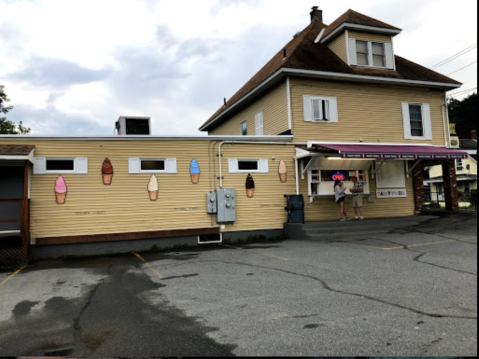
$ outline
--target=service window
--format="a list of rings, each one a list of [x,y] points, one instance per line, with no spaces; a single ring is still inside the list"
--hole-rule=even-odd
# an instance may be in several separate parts
[[[358,181],[363,183],[364,189],[364,194],[370,194],[369,185],[368,171],[364,170],[310,170],[308,173],[309,196],[322,195],[334,195],[334,184],[336,179],[341,179],[346,189],[347,188],[353,188],[352,176],[358,177]],[[350,194],[348,190],[346,194]]]

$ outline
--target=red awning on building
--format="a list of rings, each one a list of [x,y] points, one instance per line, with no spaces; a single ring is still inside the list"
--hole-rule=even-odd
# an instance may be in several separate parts
[[[326,148],[337,151],[341,156],[341,158],[354,159],[402,159],[406,160],[411,159],[442,160],[467,159],[468,155],[467,152],[433,146],[405,145],[383,145],[341,144],[313,143],[313,146]]]

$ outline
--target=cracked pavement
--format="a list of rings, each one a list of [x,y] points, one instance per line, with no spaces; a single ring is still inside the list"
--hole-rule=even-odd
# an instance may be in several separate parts
[[[131,254],[121,256],[49,260],[35,263],[9,280],[0,290],[0,355],[44,355],[63,348],[72,356],[292,356],[477,356],[477,218],[475,214],[458,214],[435,219],[413,227],[331,241],[292,240],[244,245],[202,247],[178,252],[140,253],[146,264]],[[0,273],[1,282],[12,273]]]

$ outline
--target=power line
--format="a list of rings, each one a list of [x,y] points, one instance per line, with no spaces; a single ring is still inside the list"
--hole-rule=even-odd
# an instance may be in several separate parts
[[[472,45],[465,49],[446,59],[431,67],[431,69],[434,69],[443,65],[461,56],[477,47],[477,43],[473,45]]]
[[[471,88],[466,90],[461,90],[461,91],[449,94],[449,97],[451,97],[462,94],[463,93],[464,93],[475,90],[476,88],[477,90],[477,87],[473,87],[475,88]]]
[[[447,76],[449,76],[461,70],[474,64],[477,63],[477,59],[476,61],[470,64],[463,67],[462,68],[455,71],[451,73],[446,75]]]

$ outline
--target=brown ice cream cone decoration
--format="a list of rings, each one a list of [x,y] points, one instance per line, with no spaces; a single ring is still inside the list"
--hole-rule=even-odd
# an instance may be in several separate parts
[[[255,184],[252,176],[250,175],[252,174],[248,174],[246,181],[245,188],[246,186],[246,193],[248,198],[252,198],[254,196]]]
[[[105,159],[102,166],[102,170],[103,184],[106,185],[111,185],[112,181],[113,172],[113,168],[111,163],[109,159],[107,158],[105,158]]]
[[[66,197],[66,193],[56,193],[56,203],[59,204],[64,204],[65,202]]]
[[[280,181],[283,183],[285,183],[287,180],[287,168],[285,162],[282,160],[281,159],[279,166],[278,172],[280,177]]]

